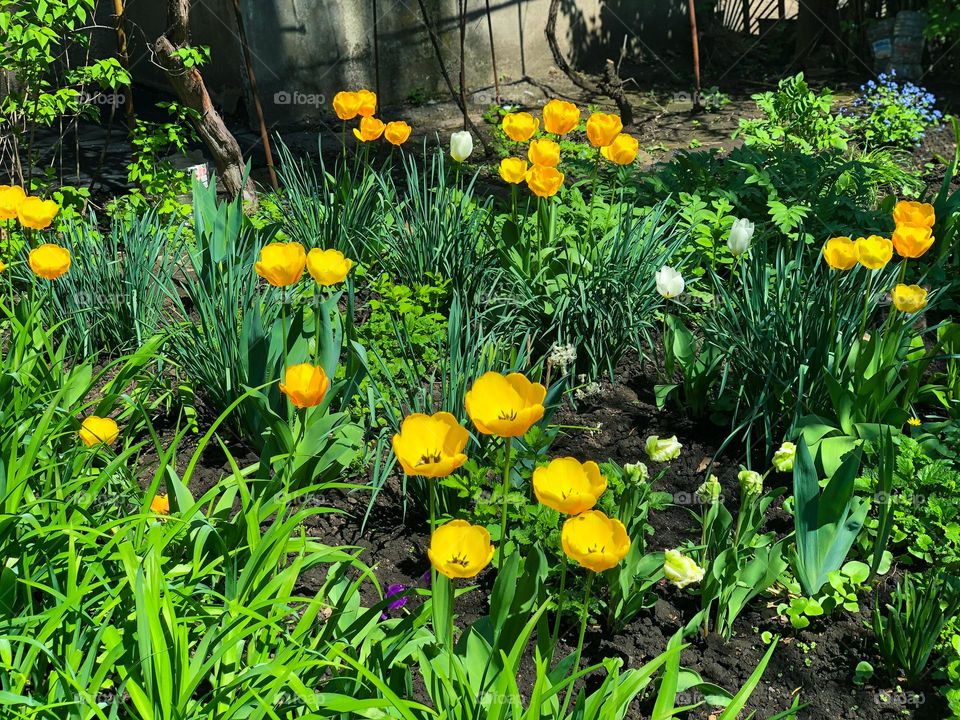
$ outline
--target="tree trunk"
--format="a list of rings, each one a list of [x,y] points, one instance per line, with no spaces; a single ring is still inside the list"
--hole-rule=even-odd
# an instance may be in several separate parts
[[[596,87],[578,72],[571,67],[562,53],[556,34],[556,28],[561,0],[551,0],[548,10],[548,15],[545,30],[545,35],[555,63],[560,70],[576,85],[587,92],[605,94],[613,99],[618,108],[622,123],[626,128],[633,123],[633,115],[632,108],[623,89],[623,83],[619,76],[616,64],[608,58],[605,64],[604,77]]]
[[[244,184],[245,163],[239,145],[214,107],[199,71],[195,68],[186,68],[177,54],[178,49],[189,45],[189,18],[190,0],[168,0],[168,30],[155,41],[154,48],[157,61],[164,70],[180,101],[197,112],[199,116],[195,124],[198,133],[212,155],[220,178],[228,194],[233,197],[243,194],[244,200],[256,203],[256,190],[249,176]]]

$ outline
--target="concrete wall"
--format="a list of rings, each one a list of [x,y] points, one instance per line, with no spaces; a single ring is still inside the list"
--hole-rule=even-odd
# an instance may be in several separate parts
[[[407,101],[448,95],[422,16],[418,0],[240,0],[261,97],[269,123],[304,123],[329,115],[329,100],[340,88],[375,87],[374,36],[374,4],[378,14],[380,90],[382,104],[398,104]],[[576,68],[599,67],[607,57],[618,58],[623,47],[633,59],[666,51],[687,58],[686,46],[677,54],[677,42],[686,43],[689,33],[685,0],[562,0],[557,34],[566,56]],[[547,78],[554,63],[544,36],[549,0],[490,0],[500,79]],[[194,0],[191,26],[194,43],[212,46],[212,62],[202,71],[210,91],[228,112],[253,108],[251,103],[239,104],[247,90],[246,74],[237,37],[232,0]],[[151,41],[165,28],[166,0],[127,0],[127,14],[135,28],[131,33],[131,57],[139,61],[133,72],[138,81],[165,85],[163,75],[150,64],[145,40]],[[493,85],[485,0],[468,0],[466,43],[467,86],[473,90]],[[459,72],[459,33],[457,25],[457,0],[422,0],[438,32],[446,66],[456,86]],[[108,24],[112,2],[102,2],[101,20]],[[481,94],[473,100],[484,104],[492,94]]]

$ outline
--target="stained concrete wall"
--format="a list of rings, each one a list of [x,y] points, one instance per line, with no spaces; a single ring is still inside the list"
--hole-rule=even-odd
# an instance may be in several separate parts
[[[381,102],[387,105],[448,94],[423,18],[418,0],[240,0],[265,114],[270,123],[304,123],[329,115],[329,100],[340,88],[375,87],[374,25],[378,36]],[[564,54],[576,68],[599,67],[608,57],[619,58],[622,51],[632,58],[667,52],[688,41],[687,0],[562,0],[557,32]],[[554,64],[544,34],[549,0],[489,0],[500,79],[547,78]],[[202,71],[210,91],[228,112],[252,108],[252,103],[240,103],[249,91],[238,38],[232,0],[194,0],[191,27],[194,43],[210,45],[213,61]],[[135,31],[131,32],[131,57],[138,62],[133,71],[138,81],[165,85],[163,75],[149,63],[148,42],[165,28],[166,0],[127,0],[127,12]],[[467,0],[466,67],[467,86],[475,91],[493,84],[485,0]],[[448,72],[455,86],[459,81],[459,31],[457,23],[457,0],[422,0],[437,32]],[[472,101],[485,104],[492,94],[479,92]],[[101,9],[101,20],[109,25],[109,8]]]

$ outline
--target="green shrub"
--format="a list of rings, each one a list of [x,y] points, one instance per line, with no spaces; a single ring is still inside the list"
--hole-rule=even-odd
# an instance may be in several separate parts
[[[829,149],[845,150],[850,137],[848,129],[852,122],[847,118],[833,113],[834,96],[828,88],[820,93],[811,89],[804,79],[803,72],[798,75],[780,80],[777,92],[756,93],[753,97],[764,116],[757,119],[742,119],[735,137],[742,137],[746,144],[768,149],[777,147],[798,149],[808,154]]]

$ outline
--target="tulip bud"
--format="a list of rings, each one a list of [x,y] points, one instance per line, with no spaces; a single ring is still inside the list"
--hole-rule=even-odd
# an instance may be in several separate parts
[[[682,446],[678,441],[676,436],[663,439],[655,435],[651,435],[646,439],[645,448],[649,458],[655,462],[667,462],[675,459],[679,456]]]
[[[664,551],[664,576],[677,587],[682,589],[691,584],[699,582],[703,579],[705,572],[692,558],[685,556],[676,549]]]
[[[719,500],[722,490],[720,483],[716,475],[710,475],[707,481],[701,484],[697,491],[698,498],[705,504],[713,504]]]
[[[748,250],[749,250],[755,230],[755,224],[747,219],[738,219],[733,224],[729,234],[727,243],[731,253],[737,258]]]
[[[658,291],[664,298],[669,299],[675,298],[682,294],[685,288],[685,282],[681,274],[674,269],[668,266],[663,266],[655,275],[656,286]]]
[[[745,496],[761,495],[763,491],[763,478],[758,472],[749,470],[741,470],[738,475],[742,491]]]
[[[775,453],[773,459],[773,465],[776,470],[780,472],[792,472],[796,453],[796,446],[794,443],[785,441]]]
[[[649,472],[647,466],[641,461],[636,463],[628,464],[624,465],[625,477],[626,481],[633,484],[639,484],[646,483],[649,479]]]
[[[459,131],[451,134],[450,141],[450,153],[452,158],[458,162],[463,162],[473,153],[473,142],[472,135],[467,131]]]

